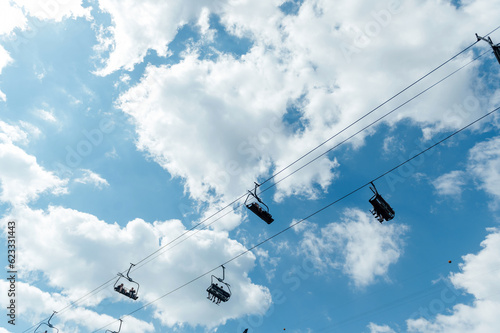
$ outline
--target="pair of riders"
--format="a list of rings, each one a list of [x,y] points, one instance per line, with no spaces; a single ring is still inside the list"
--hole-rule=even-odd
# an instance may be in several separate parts
[[[124,287],[123,283],[114,288],[117,289],[115,290],[130,297],[134,298],[136,292],[132,286],[128,292]]]

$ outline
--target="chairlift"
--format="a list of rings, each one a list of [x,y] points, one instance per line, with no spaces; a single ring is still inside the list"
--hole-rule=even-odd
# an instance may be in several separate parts
[[[493,50],[493,52],[499,64],[500,64],[500,44],[494,44],[489,36],[487,38],[479,36],[477,33],[475,34],[478,41],[482,40],[487,42],[488,43],[489,43]]]
[[[253,192],[249,191],[248,190],[249,193],[245,201],[244,205],[260,218],[266,222],[267,224],[271,224],[274,220],[269,212],[269,208],[258,196],[256,192],[257,189],[260,185],[255,182],[255,187]],[[257,201],[251,202],[250,204],[246,204],[248,200],[252,195]],[[263,209],[259,203],[263,205],[266,209]]]
[[[373,182],[370,183],[374,187],[369,187],[375,195],[368,201],[373,205],[373,210],[369,210],[377,219],[381,224],[384,220],[387,221],[394,219],[395,213],[391,207],[383,198],[378,192]]]
[[[121,318],[120,320],[119,318],[120,322],[119,330],[117,331],[106,330],[105,333],[119,333],[121,330],[122,322]]]
[[[126,274],[126,276],[119,272],[117,274],[119,277],[115,283],[114,286],[115,291],[116,291],[132,299],[137,300],[140,286],[139,283],[138,283],[131,278],[129,276],[130,271],[133,266],[135,266],[135,265],[131,263],[131,265]],[[118,283],[122,278],[127,279],[128,281],[137,285],[137,289],[135,291],[132,286],[129,291],[123,287],[123,283],[122,282],[119,286]]]
[[[223,271],[223,275],[222,279],[213,275],[211,277],[211,285],[207,289],[208,294],[207,298],[213,302],[218,305],[221,301],[226,302],[230,299],[231,295],[230,285],[224,281],[225,277],[225,268],[222,264]],[[225,285],[228,290],[225,290],[223,285]],[[218,281],[219,283],[215,282]]]
[[[39,328],[43,325],[44,325],[52,329],[52,330],[56,330],[56,333],[59,332],[59,329],[58,329],[51,324],[50,321],[54,315],[55,314],[57,313],[55,310],[48,320],[47,323],[43,322],[44,323],[40,323],[40,325],[35,329],[34,333],[40,333],[43,331],[38,331]],[[47,332],[47,330],[44,331]]]

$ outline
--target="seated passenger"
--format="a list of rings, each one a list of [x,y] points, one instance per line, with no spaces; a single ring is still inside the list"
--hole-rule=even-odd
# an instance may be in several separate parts
[[[123,293],[124,290],[123,283],[119,285],[114,289],[117,291],[121,293]]]

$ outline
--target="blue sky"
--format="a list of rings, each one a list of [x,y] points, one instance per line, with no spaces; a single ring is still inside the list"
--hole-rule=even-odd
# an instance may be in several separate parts
[[[75,0],[33,1],[14,0],[0,2],[0,216],[2,243],[7,244],[8,221],[16,221],[17,269],[16,326],[0,321],[0,332],[23,332],[59,311],[50,322],[64,333],[117,330],[122,317],[122,332],[243,332],[339,332],[494,332],[500,324],[499,254],[500,152],[499,118],[496,113],[377,181],[377,189],[396,211],[395,219],[381,224],[369,213],[371,190],[364,188],[232,261],[239,254],[317,211],[499,106],[499,65],[486,42],[479,43],[345,131],[340,131],[475,41],[474,32],[484,36],[498,27],[499,1],[323,1],[159,1]],[[243,199],[223,211],[220,220],[206,219],[251,189],[254,181],[262,182],[334,135],[330,141],[262,186],[262,198],[276,221],[269,225],[241,206]],[[142,264],[130,275],[142,285],[137,302],[114,292],[111,284],[82,301],[92,290],[138,261]],[[205,298],[211,274],[222,276],[220,268],[170,294],[171,291],[226,262],[226,281],[231,285],[232,299],[217,306]],[[402,107],[282,181],[284,177],[403,103]],[[1,307],[7,308],[9,285],[5,279],[0,281]],[[459,68],[456,73],[408,103],[410,99]],[[164,247],[162,254],[142,265],[144,258]],[[185,233],[202,221],[207,228]],[[495,43],[500,41],[498,29],[490,35]]]

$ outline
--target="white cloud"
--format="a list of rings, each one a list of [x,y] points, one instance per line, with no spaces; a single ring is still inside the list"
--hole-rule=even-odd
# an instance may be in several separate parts
[[[489,229],[490,233],[481,244],[482,249],[476,254],[469,254],[463,257],[464,263],[460,265],[461,272],[452,274],[450,278],[455,287],[462,289],[474,296],[474,301],[469,304],[458,304],[454,306],[451,314],[438,314],[435,318],[429,319],[422,318],[407,320],[408,332],[443,333],[492,333],[497,332],[500,325],[500,286],[498,282],[500,278],[500,256],[500,231],[496,229]]]
[[[49,322],[61,332],[79,332],[83,331],[90,332],[98,329],[112,322],[118,320],[108,315],[100,314],[92,310],[86,309],[82,307],[71,307],[66,310],[66,306],[70,303],[70,299],[61,294],[45,292],[24,282],[17,281],[16,287],[17,293],[17,310],[18,316],[26,317],[24,319],[34,323],[42,322],[47,323],[47,318],[56,310],[65,309],[65,311],[55,314]],[[121,333],[144,332],[154,332],[153,324],[142,321],[130,316],[123,325]],[[7,281],[0,280],[0,290],[6,294],[9,286]],[[8,298],[4,297],[0,302],[3,308],[7,306]],[[49,327],[43,324],[37,332],[41,332]],[[114,325],[107,328],[114,329]],[[118,326],[118,323],[113,324]]]
[[[95,173],[90,170],[86,169],[82,169],[81,172],[83,173],[82,177],[81,177],[74,179],[74,181],[80,183],[85,184],[89,184],[93,185],[98,188],[102,188],[106,186],[110,186],[106,179],[102,178],[99,174]]]
[[[370,328],[370,333],[396,333],[395,331],[388,326],[386,325],[382,325],[382,326],[372,323],[371,322],[368,326],[369,330]]]
[[[12,4],[11,1],[0,1],[0,35],[8,35],[16,28],[20,28],[22,29],[26,27],[27,20],[22,11],[18,6]]]
[[[383,146],[383,150],[385,154],[387,154],[397,152],[404,152],[405,148],[401,141],[397,141],[399,140],[394,136],[388,136],[384,139]]]
[[[364,287],[375,282],[376,278],[386,276],[389,266],[398,260],[402,252],[403,242],[401,238],[408,229],[405,225],[394,223],[380,224],[369,215],[361,211],[352,209],[346,211],[342,222],[329,224],[316,233],[316,229],[305,231],[303,239],[300,243],[300,251],[314,261],[318,269],[325,270],[330,268],[339,269],[351,278],[356,287]]]
[[[118,158],[119,156],[117,152],[115,147],[114,146],[112,150],[105,153],[105,157],[107,158],[114,159]]]
[[[82,0],[60,0],[50,1],[28,0],[13,0],[18,6],[24,8],[28,15],[43,20],[53,20],[59,22],[67,18],[72,18],[85,17],[90,20],[90,15],[91,7],[82,7]]]
[[[7,51],[0,45],[0,75],[2,71],[4,67],[5,67],[10,63],[12,62],[12,59]]]
[[[0,122],[0,200],[4,202],[8,202],[12,204],[25,204],[38,198],[41,193],[50,191],[54,194],[66,193],[66,180],[62,180],[56,176],[51,172],[46,170],[38,164],[35,157],[26,153],[26,152],[12,143],[16,141],[27,141],[27,134],[19,128]]]
[[[176,220],[148,223],[140,219],[135,219],[122,228],[116,224],[108,224],[92,215],[65,208],[50,206],[47,211],[30,209],[26,207],[13,209],[3,220],[4,225],[8,220],[24,221],[18,227],[19,258],[17,265],[20,275],[39,272],[49,286],[61,290],[60,294],[73,300],[87,293],[117,273],[127,268],[130,262],[136,262],[158,249],[158,238],[163,246],[186,231],[181,222]],[[210,283],[210,274],[164,298],[148,307],[164,325],[201,325],[213,328],[231,318],[236,318],[249,314],[264,313],[270,305],[270,294],[267,288],[252,283],[248,275],[255,265],[256,256],[249,253],[226,265],[226,280],[230,285],[233,294],[229,302],[216,306],[206,298],[206,289]],[[154,300],[217,266],[245,250],[244,246],[229,238],[226,232],[202,230],[171,249],[152,262],[131,272],[130,276],[140,283],[138,304],[144,304]],[[110,286],[79,305],[95,306],[105,299],[114,301],[127,302],[126,298],[113,291]],[[211,274],[221,276],[223,271],[219,268]],[[90,325],[84,316],[85,325]]]
[[[452,171],[437,178],[432,183],[439,195],[444,195],[460,197],[463,187],[471,177],[475,180],[475,184],[478,189],[483,190],[494,198],[493,209],[495,209],[500,201],[500,137],[494,137],[485,141],[478,143],[469,150],[467,165],[464,171],[458,170]]]
[[[469,151],[469,159],[467,169],[474,176],[478,183],[478,187],[493,196],[497,202],[500,200],[500,137],[495,137],[493,138],[478,144]]]
[[[47,110],[43,109],[36,109],[34,112],[36,116],[37,116],[41,119],[45,120],[45,121],[53,123],[57,122],[57,120],[54,115],[54,111],[51,109]]]
[[[284,87],[284,82],[292,80],[288,73],[280,72],[276,57],[263,54],[264,49],[258,49],[238,60],[230,56],[222,56],[217,62],[197,59],[196,54],[188,55],[181,63],[168,67],[148,66],[145,76],[140,83],[121,96],[118,106],[134,120],[138,137],[137,147],[149,154],[171,174],[185,179],[185,188],[195,200],[210,201],[210,192],[223,199],[241,195],[242,189],[251,187],[258,178],[267,176],[273,163],[279,168],[317,143],[319,139],[315,135],[301,139],[286,131],[280,119],[290,97],[301,92],[292,93],[290,88]],[[310,184],[319,184],[324,191],[335,177],[332,169],[339,165],[323,156],[314,168],[310,168],[301,173],[300,177],[293,177],[278,186],[278,190],[288,194],[302,194],[313,198],[318,192]]]
[[[114,47],[105,66],[98,74],[105,75],[121,68],[129,69],[142,60],[148,49],[156,50],[160,55],[168,54],[168,44],[174,37],[178,27],[188,22],[197,23],[204,32],[209,28],[207,20],[208,11],[220,16],[220,21],[229,32],[249,39],[253,43],[248,52],[237,59],[222,53],[215,59],[200,59],[195,47],[185,52],[180,63],[163,67],[148,66],[140,83],[130,89],[119,98],[118,106],[134,120],[138,137],[137,145],[172,175],[184,179],[186,191],[196,200],[215,201],[211,195],[223,201],[238,196],[255,181],[281,169],[343,128],[404,86],[403,82],[410,83],[434,67],[437,61],[455,53],[470,42],[466,26],[487,30],[484,18],[492,16],[491,11],[500,13],[500,5],[480,15],[484,5],[477,1],[470,2],[459,9],[442,2],[404,1],[396,8],[390,4],[373,3],[360,5],[355,1],[335,1],[305,0],[296,16],[283,15],[277,6],[283,1],[263,1],[215,2],[210,5],[200,1],[154,5],[151,1],[142,2],[134,1],[118,5],[116,0],[101,0],[101,9],[110,13],[113,20],[111,43]],[[392,125],[405,118],[421,126],[427,139],[441,130],[459,127],[477,116],[491,93],[482,91],[473,66],[462,71],[458,76],[422,97],[387,120]],[[313,199],[327,191],[337,175],[334,171],[340,163],[333,157],[323,159],[276,186],[275,201],[282,201],[286,196],[297,195]],[[433,80],[427,80],[387,105],[395,106],[443,76],[445,72],[437,72]],[[456,31],[443,43],[435,43],[436,31]],[[293,106],[298,110],[293,126],[286,126],[287,110]],[[350,141],[355,148],[363,145],[365,136],[375,132],[371,129]],[[449,72],[472,58],[472,52],[447,66]],[[354,128],[331,141],[325,148],[330,147],[354,132]],[[354,47],[358,50],[347,57],[343,47]],[[356,125],[356,130],[375,118],[369,117]],[[183,10],[189,3],[191,10]]]
[[[99,6],[101,10],[110,13],[113,25],[108,30],[112,37],[102,39],[97,49],[104,50],[111,49],[109,57],[105,62],[105,67],[97,71],[97,75],[107,75],[122,68],[132,70],[135,64],[142,62],[148,50],[154,50],[161,56],[169,55],[168,45],[175,37],[179,28],[189,22],[196,21],[202,13],[206,15],[207,8],[211,10],[219,7],[224,1],[191,0],[162,2],[151,0],[142,1],[137,0],[124,2],[116,0],[99,0]]]
[[[22,129],[28,134],[29,134],[29,137],[35,139],[39,138],[42,134],[42,131],[36,126],[28,122],[23,121],[19,121],[19,124]]]
[[[0,143],[11,144],[15,142],[21,143],[22,144],[26,144],[28,141],[28,137],[27,133],[20,129],[19,127],[8,124],[2,121],[0,121]]]
[[[4,67],[5,67],[13,61],[8,52],[0,45],[0,75],[2,71]],[[4,103],[7,99],[5,93],[3,93],[0,89],[0,101],[4,101]],[[0,9],[0,14],[1,12],[1,7]]]
[[[439,177],[432,182],[432,184],[435,188],[439,195],[447,195],[449,196],[460,197],[462,190],[462,188],[466,183],[467,176],[465,172],[461,171],[452,171]]]

